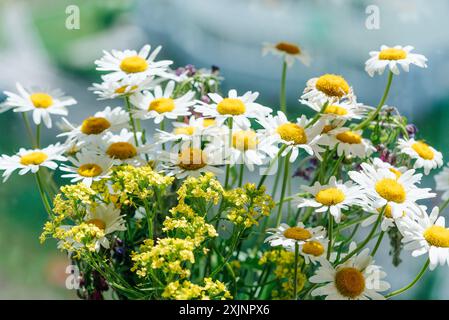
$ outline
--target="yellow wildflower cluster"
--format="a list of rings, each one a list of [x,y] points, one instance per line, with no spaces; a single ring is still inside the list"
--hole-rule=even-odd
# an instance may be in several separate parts
[[[183,204],[187,199],[194,198],[200,198],[217,205],[224,191],[223,187],[213,174],[209,172],[197,178],[193,177],[187,178],[177,192],[178,196],[178,200]]]
[[[73,204],[93,205],[95,203],[94,198],[97,192],[83,183],[79,183],[74,185],[66,185],[61,187],[61,194],[57,195],[56,197],[63,195],[61,199],[65,199],[69,202],[64,204],[60,203],[62,206],[61,208],[66,209],[66,206],[69,205],[73,206]],[[55,212],[61,214],[63,213],[56,211],[59,209],[56,202],[55,207]]]
[[[105,237],[104,231],[93,224],[87,223],[82,223],[75,226],[64,226],[58,227],[54,230],[53,237],[59,241],[58,246],[61,250],[65,250],[69,252],[74,253],[74,258],[79,258],[84,250],[86,249],[90,252],[95,252],[99,247],[99,240]]]
[[[273,298],[283,300],[292,298],[294,294],[294,283],[295,261],[295,253],[282,249],[278,250],[276,249],[264,253],[259,261],[260,266],[261,265],[271,264],[275,266],[274,272],[275,278],[281,283],[282,291],[274,290],[272,292]],[[298,271],[297,278],[297,288],[298,292],[302,290],[306,281],[306,276],[302,273]],[[299,256],[298,263],[299,266],[303,264],[303,258]]]
[[[239,188],[225,192],[224,197],[226,201],[228,209],[228,213],[227,218],[233,223],[237,225],[241,225],[247,228],[258,224],[258,221],[261,217],[269,215],[271,210],[275,205],[275,204],[271,197],[265,193],[265,188],[263,185],[261,188],[257,189],[256,185],[251,183],[246,183],[243,188]]]
[[[179,281],[175,281],[168,284],[161,296],[168,299],[185,300],[213,300],[211,299],[220,300],[231,299],[232,297],[225,285],[225,284],[219,281],[218,280],[214,281],[210,278],[204,278],[204,286],[198,285],[186,280],[181,283]]]

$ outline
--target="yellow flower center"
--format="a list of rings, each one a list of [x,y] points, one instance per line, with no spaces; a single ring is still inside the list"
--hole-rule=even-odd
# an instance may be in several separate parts
[[[131,92],[137,89],[139,87],[135,85],[130,87],[131,86],[124,86],[120,87],[115,90],[115,93],[120,94],[121,94],[125,93],[125,89],[126,91],[129,87],[131,88],[127,91],[130,92]]]
[[[379,52],[379,54],[378,58],[381,60],[399,60],[404,59],[408,56],[407,55],[406,51],[402,50],[403,49],[388,48]]]
[[[352,131],[348,131],[350,130],[343,132],[336,135],[336,138],[340,141],[344,143],[351,144],[360,144],[362,141],[362,136]]]
[[[393,218],[392,213],[392,209],[390,204],[387,204],[385,209],[384,216],[391,219]],[[377,209],[377,212],[380,214],[382,212],[383,208],[384,207],[381,207]],[[402,214],[402,216],[403,218],[406,214],[404,211]]]
[[[173,99],[169,98],[157,98],[152,101],[149,106],[148,111],[157,111],[155,112],[162,114],[160,113],[170,112],[174,110],[175,108],[175,104]]]
[[[397,179],[399,179],[401,177],[402,173],[398,170],[395,168],[389,168],[389,171],[395,174]]]
[[[148,64],[146,60],[139,56],[132,56],[123,59],[120,64],[120,69],[125,72],[128,73],[138,73],[147,70],[148,66]]]
[[[277,132],[283,140],[290,142],[294,142],[296,144],[306,144],[307,142],[307,136],[304,128],[296,124],[292,123],[289,123],[291,122],[280,125],[276,130]]]
[[[306,254],[312,255],[316,257],[320,256],[322,255],[324,251],[324,247],[320,242],[316,241],[308,241],[303,245],[302,251]]]
[[[178,156],[179,160],[178,165],[181,168],[185,170],[198,170],[206,166],[207,164],[207,160],[206,155],[201,149],[193,148],[187,148],[180,152]]]
[[[301,241],[310,239],[312,236],[312,234],[307,230],[303,228],[296,226],[295,227],[291,227],[285,230],[284,232],[284,236],[287,238]]]
[[[431,246],[447,248],[449,247],[449,229],[443,227],[434,225],[430,227],[425,230],[423,235],[425,239]]]
[[[434,157],[434,153],[430,147],[425,143],[421,141],[417,141],[419,142],[415,142],[412,146],[412,149],[422,158],[426,160],[432,160]]]
[[[87,135],[96,134],[94,135],[99,134],[111,127],[111,123],[106,119],[102,117],[90,117],[86,119],[82,122],[81,128],[81,132]]]
[[[292,43],[286,42],[280,42],[274,47],[280,51],[293,55],[297,55],[301,53],[301,49],[296,45]]]
[[[346,297],[351,298],[355,298],[362,294],[365,288],[365,279],[362,273],[358,269],[351,267],[344,267],[337,271],[335,278],[335,285],[340,294]]]
[[[326,74],[318,78],[315,85],[316,89],[324,93],[328,96],[341,98],[344,95],[349,93],[350,89],[349,85],[344,78],[338,75],[330,74]]]
[[[103,170],[102,169],[99,165],[88,163],[90,164],[85,164],[81,165],[78,169],[78,173],[82,176],[87,177],[95,177],[101,174]]]
[[[331,125],[326,125],[323,127],[322,134],[323,134],[327,133],[332,130],[335,129],[335,126]]]
[[[182,135],[181,134],[190,136],[194,134],[195,130],[195,127],[191,126],[187,126],[183,127],[176,127],[174,130],[174,134],[178,135]]]
[[[378,194],[383,198],[388,201],[392,201],[398,203],[403,203],[406,198],[406,193],[404,187],[396,180],[388,178],[385,178],[378,181],[375,185],[375,189]]]
[[[245,105],[240,99],[232,98],[224,98],[217,106],[217,111],[222,115],[241,115],[245,113],[246,109]]]
[[[234,133],[233,132],[232,140],[233,146],[234,148],[239,150],[244,151],[251,149],[255,149],[257,145],[258,141],[256,136],[256,132],[252,130],[241,130]]]
[[[111,158],[116,158],[122,160],[124,160],[132,158],[136,156],[137,154],[137,150],[135,146],[130,143],[126,142],[116,142],[111,144],[108,148],[106,152]]]
[[[215,119],[209,118],[205,119],[203,119],[203,127],[205,128],[215,125],[216,123]]]
[[[21,155],[20,162],[23,165],[39,165],[43,163],[48,157],[44,152],[38,151],[34,151],[22,156]]]
[[[102,230],[105,230],[106,228],[106,224],[103,220],[94,218],[87,221],[87,224],[90,224],[95,226]]]
[[[45,93],[33,93],[35,94],[31,94],[30,98],[35,108],[43,108],[45,109],[50,107],[53,103],[53,98],[49,95]]]
[[[315,197],[315,200],[320,203],[326,206],[330,206],[335,205],[344,201],[345,199],[345,195],[340,189],[333,187],[332,188],[324,189],[318,192]]]
[[[346,108],[336,105],[328,105],[324,111],[325,114],[331,114],[339,116],[343,116],[347,114],[348,112]]]

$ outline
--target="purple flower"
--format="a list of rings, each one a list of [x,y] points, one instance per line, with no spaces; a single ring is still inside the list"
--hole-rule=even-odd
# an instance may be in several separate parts
[[[414,137],[419,130],[418,129],[416,125],[412,124],[407,124],[406,126],[406,130],[410,138],[414,138]]]

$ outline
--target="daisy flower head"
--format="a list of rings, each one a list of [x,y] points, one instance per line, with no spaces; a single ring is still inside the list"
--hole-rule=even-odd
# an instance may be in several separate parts
[[[325,120],[330,120],[328,121],[337,120],[346,121],[354,119],[361,119],[366,112],[363,108],[363,104],[355,102],[348,101],[344,101],[336,102],[331,105],[327,104],[323,111],[322,109],[323,107],[321,103],[319,103],[301,99],[299,99],[299,102],[309,107],[313,110],[317,112],[322,112],[321,117]]]
[[[226,128],[222,126],[217,126],[215,119],[211,118],[196,118],[195,116],[191,116],[187,122],[173,122],[172,125],[175,128],[170,132],[164,131],[157,129],[158,133],[155,137],[156,139],[156,143],[164,143],[172,141],[182,141],[191,140],[197,138],[207,140],[209,136],[219,136],[226,132]]]
[[[367,248],[349,259],[345,262],[335,267],[328,261],[324,259],[320,260],[321,265],[317,270],[313,276],[309,278],[309,282],[322,285],[311,292],[311,296],[324,296],[326,300],[381,300],[386,299],[380,292],[390,289],[389,283],[381,279],[386,278],[386,273],[382,271],[380,266],[375,265],[373,260],[369,253],[369,249]]]
[[[445,218],[441,216],[438,218],[439,212],[438,207],[434,207],[429,216],[426,212],[424,208],[422,208],[424,214],[411,217],[406,217],[399,222],[398,223],[398,228],[403,236],[402,242],[405,244],[404,249],[412,251],[412,256],[417,257],[427,253],[430,261],[430,270],[434,269],[439,265],[449,264],[449,229],[445,227]]]
[[[342,100],[346,100],[353,101],[355,98],[352,87],[350,87],[346,80],[342,76],[333,74],[325,74],[321,76],[313,78],[308,80],[301,99],[316,103],[322,106],[326,103],[332,106],[333,104],[338,102]]]
[[[441,197],[443,201],[447,201],[449,198],[449,163],[448,166],[444,167],[442,171],[438,173],[435,177],[436,186],[436,190],[439,191],[443,192],[442,196]]]
[[[382,74],[387,66],[391,72],[397,75],[400,73],[399,65],[406,72],[408,72],[410,64],[412,64],[422,68],[426,68],[427,59],[424,55],[412,53],[411,52],[414,48],[411,46],[404,46],[406,47],[398,46],[390,47],[382,45],[379,51],[372,51],[369,53],[371,57],[365,62],[365,70],[371,77],[375,75],[375,73]]]
[[[411,158],[416,160],[414,164],[414,169],[423,168],[424,172],[427,176],[431,170],[443,166],[443,158],[442,153],[438,151],[423,141],[417,141],[414,139],[399,139],[398,143],[398,147],[401,152],[407,155]]]
[[[302,222],[299,222],[297,225],[292,227],[284,223],[280,224],[277,228],[273,228],[267,229],[267,233],[270,234],[264,241],[266,243],[268,242],[272,247],[281,246],[287,250],[294,250],[296,244],[303,245],[308,242],[324,239],[326,236],[326,232],[324,227],[320,226],[312,228],[306,228]]]
[[[383,169],[388,170],[392,172],[398,177],[399,177],[405,172],[409,169],[405,166],[397,167],[394,166],[388,162],[381,160],[383,159],[378,158],[374,158],[373,160],[372,158],[372,163],[375,169]]]
[[[378,220],[379,214],[383,214],[381,225],[381,231],[387,231],[391,228],[394,228],[396,225],[396,221],[403,218],[407,213],[403,212],[401,216],[394,218],[392,215],[391,206],[387,204],[386,207],[374,208],[373,203],[367,203],[361,207],[363,207],[364,211],[370,213],[368,217],[361,222],[361,227],[365,227],[369,226],[373,224]],[[414,214],[410,210],[408,214]]]
[[[279,111],[276,116],[269,115],[268,117],[258,119],[258,122],[263,126],[265,135],[275,137],[278,143],[286,146],[285,150],[282,152],[281,156],[287,156],[291,151],[290,162],[294,162],[297,158],[299,153],[299,149],[305,150],[309,155],[313,155],[320,159],[321,159],[320,153],[324,151],[317,143],[324,126],[323,122],[319,121],[309,127],[307,127],[310,122],[304,114],[294,122],[289,121],[283,112]]]
[[[60,168],[61,171],[68,172],[62,175],[63,178],[71,178],[71,183],[75,183],[82,181],[86,186],[90,187],[94,181],[99,181],[105,178],[109,178],[109,172],[113,165],[113,160],[107,157],[102,156],[95,153],[84,150],[78,153],[77,153],[75,157],[68,157],[68,159],[74,166],[62,165]]]
[[[363,138],[361,130],[354,131],[346,127],[341,127],[329,131],[325,134],[323,134],[318,142],[320,145],[327,146],[332,150],[335,146],[337,149],[337,155],[340,156],[344,155],[347,156],[353,156],[363,158],[369,155],[376,150],[371,144],[369,140]]]
[[[313,196],[312,198],[300,198],[299,201],[298,208],[306,207],[310,207],[314,208],[315,212],[325,212],[329,211],[338,224],[341,220],[342,210],[346,210],[353,206],[362,206],[365,200],[365,198],[359,186],[355,185],[350,181],[344,183],[338,180],[333,175],[330,179],[328,184],[322,185],[317,181],[313,186],[303,186],[302,189]]]
[[[67,159],[63,155],[64,151],[64,147],[59,144],[51,145],[41,149],[33,149],[29,150],[21,148],[18,153],[12,156],[4,155],[0,156],[0,170],[4,171],[2,175],[4,183],[14,171],[19,170],[19,175],[23,175],[29,172],[33,173],[37,173],[40,167],[45,167],[54,170],[58,167],[57,161],[66,161]]]
[[[200,101],[195,107],[195,111],[201,114],[205,117],[211,117],[215,118],[218,124],[223,124],[226,119],[231,118],[234,120],[235,124],[242,126],[250,126],[249,118],[254,118],[263,117],[269,114],[272,110],[255,102],[259,94],[258,92],[253,92],[249,91],[241,96],[238,95],[236,90],[230,90],[227,97],[223,97],[216,93],[209,93],[208,95],[212,102],[210,105]]]
[[[105,80],[101,83],[95,83],[88,89],[99,96],[98,100],[112,99],[129,96],[137,92],[151,89],[157,85],[158,81],[155,81],[154,78],[147,78],[140,82],[132,81],[128,78],[117,81]]]
[[[422,174],[415,174],[415,170],[408,170],[399,176],[393,171],[382,169],[376,169],[373,165],[366,163],[362,163],[360,172],[350,170],[349,175],[352,180],[359,184],[366,195],[368,201],[374,209],[385,208],[391,208],[391,217],[395,219],[403,216],[405,212],[419,212],[419,207],[417,201],[430,198],[435,197],[435,193],[431,193],[429,188],[419,188],[415,185],[421,181]],[[390,209],[385,209],[386,213],[390,212]]]
[[[6,108],[13,109],[14,112],[27,112],[32,111],[32,117],[35,124],[40,125],[42,121],[47,128],[51,128],[52,124],[51,115],[65,116],[69,113],[66,107],[77,103],[75,99],[64,95],[63,91],[57,90],[43,90],[39,89],[35,90],[26,90],[20,83],[16,83],[17,93],[6,91],[4,92],[7,98],[4,104]]]
[[[175,86],[175,81],[169,81],[163,91],[162,86],[156,86],[153,91],[154,92],[146,91],[132,95],[130,101],[136,108],[133,112],[136,117],[140,119],[153,119],[156,124],[160,123],[166,118],[173,120],[180,116],[187,116],[191,114],[189,108],[195,104],[194,97],[195,93],[192,91],[186,92],[183,96],[176,98],[172,96]]]
[[[105,55],[94,63],[98,66],[96,70],[110,72],[102,77],[107,81],[119,81],[125,79],[135,84],[144,81],[146,78],[156,76],[167,77],[171,77],[168,71],[168,66],[172,64],[172,61],[167,60],[155,61],[156,57],[162,48],[160,45],[151,52],[151,46],[147,44],[138,52],[134,50],[123,50],[125,51],[113,50],[111,52],[103,51]]]
[[[264,56],[270,53],[271,54],[281,57],[287,64],[290,68],[294,63],[296,59],[305,65],[305,66],[309,66],[311,61],[310,55],[297,45],[293,43],[283,41],[275,44],[271,43],[266,43],[268,42],[263,43],[262,51],[262,55]]]
[[[96,140],[100,138],[107,133],[121,130],[121,129],[129,127],[129,116],[127,112],[120,107],[116,107],[113,109],[108,106],[104,110],[97,112],[92,116],[87,117],[83,120],[81,125],[77,126],[74,125],[64,118],[63,119],[65,126],[68,130],[68,131],[62,133],[58,136],[65,136],[71,141],[86,142]]]

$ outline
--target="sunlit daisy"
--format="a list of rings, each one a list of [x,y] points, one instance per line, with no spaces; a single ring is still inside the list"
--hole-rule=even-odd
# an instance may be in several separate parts
[[[151,52],[151,46],[147,44],[138,52],[134,50],[123,50],[125,51],[113,50],[110,52],[104,51],[104,55],[101,59],[94,61],[97,66],[97,70],[102,71],[108,71],[109,73],[103,76],[106,81],[118,81],[126,79],[134,83],[139,83],[143,81],[147,78],[155,75],[165,77],[170,75],[167,71],[168,66],[172,64],[172,61],[167,60],[155,61],[157,55],[161,49],[161,45]]]
[[[155,130],[158,132],[155,136],[156,143],[165,143],[171,141],[180,141],[191,140],[195,138],[201,138],[201,140],[207,140],[209,136],[219,136],[224,134],[228,131],[225,127],[216,125],[215,119],[211,118],[198,118],[191,116],[188,120],[188,122],[173,122],[172,125],[175,128],[170,132],[159,130]]]
[[[317,239],[309,240],[299,245],[298,250],[299,248],[299,254],[303,257],[306,264],[312,263],[314,265],[324,259],[326,258],[329,240],[329,239],[324,237]],[[330,260],[336,259],[336,253],[332,252]],[[292,252],[294,249],[292,247]]]
[[[304,150],[310,155],[314,155],[321,160],[320,152],[324,151],[317,143],[324,126],[324,123],[317,121],[314,125],[307,127],[310,121],[303,115],[294,122],[289,121],[283,112],[279,111],[276,116],[269,115],[268,117],[260,118],[257,120],[263,127],[267,136],[272,136],[277,138],[278,143],[282,144],[287,146],[281,155],[281,156],[285,156],[291,152],[290,162],[294,162],[298,156],[300,148]]]
[[[45,167],[54,170],[58,167],[57,161],[66,161],[67,159],[62,155],[65,150],[59,143],[54,145],[49,145],[48,147],[40,149],[33,149],[29,150],[21,148],[17,154],[12,156],[4,155],[0,156],[0,170],[4,171],[2,175],[4,183],[14,171],[19,170],[18,174],[23,175],[29,172],[34,173],[38,172],[40,167]]]
[[[373,260],[369,253],[369,248],[350,258],[344,263],[334,267],[328,261],[324,259],[320,261],[321,265],[309,280],[312,283],[321,284],[320,288],[314,289],[311,293],[312,296],[324,296],[326,300],[381,300],[386,299],[380,292],[390,289],[389,283],[381,279],[386,278],[386,273],[382,271],[380,266],[375,265]]]
[[[364,211],[370,213],[370,214],[366,219],[361,222],[361,227],[366,227],[376,223],[380,214],[384,211],[381,223],[381,230],[386,231],[396,226],[396,221],[398,221],[407,215],[409,216],[413,216],[417,213],[410,210],[406,212],[405,211],[398,217],[393,217],[390,205],[388,203],[385,209],[382,207],[378,208],[374,208],[373,204],[368,202],[363,207]],[[413,209],[416,210],[416,208]]]
[[[109,177],[109,172],[113,164],[113,160],[107,157],[101,156],[92,152],[85,151],[77,153],[75,157],[68,157],[68,160],[75,166],[62,165],[60,168],[61,171],[68,172],[62,175],[63,178],[71,178],[71,183],[76,183],[82,181],[86,185],[90,187],[93,181],[99,181],[105,178]]]
[[[441,216],[438,218],[439,212],[438,207],[434,207],[429,216],[425,211],[422,215],[417,215],[413,217],[406,217],[399,222],[398,223],[398,227],[403,236],[402,242],[405,244],[404,249],[412,251],[412,256],[417,257],[427,253],[430,260],[430,270],[434,270],[436,266],[441,265],[449,264],[449,229],[445,227],[445,218]]]
[[[318,181],[312,186],[303,186],[302,189],[313,196],[312,198],[306,198],[304,197],[300,198],[298,207],[313,207],[315,212],[325,212],[329,211],[332,215],[337,223],[341,221],[342,210],[346,210],[353,206],[361,206],[364,202],[365,199],[360,187],[354,184],[350,181],[344,183],[341,181],[337,181],[335,177],[331,177],[328,184],[322,186]]]
[[[280,42],[276,44],[268,43],[263,43],[262,52],[263,57],[269,53],[274,55],[279,56],[284,59],[284,60],[290,68],[294,64],[295,60],[298,60],[305,65],[308,66],[310,65],[310,61],[311,59],[309,54],[302,49],[297,45],[293,43],[287,42]]]
[[[403,47],[401,46],[389,47],[382,44],[380,51],[372,51],[368,54],[372,57],[365,62],[365,70],[370,76],[374,76],[375,73],[382,74],[387,66],[396,75],[400,73],[399,67],[400,65],[405,72],[409,72],[410,63],[422,68],[426,68],[427,59],[424,55],[412,53],[411,52],[414,48],[411,46],[407,46]]]
[[[260,93],[248,91],[242,96],[239,97],[236,90],[230,90],[227,97],[223,97],[216,93],[210,93],[209,96],[213,103],[211,104],[207,104],[203,102],[199,102],[195,107],[195,111],[201,114],[205,117],[211,117],[215,118],[218,124],[222,124],[227,118],[232,118],[237,125],[244,126],[250,126],[249,118],[253,118],[262,117],[268,115],[272,110],[255,102],[259,94]]]
[[[349,177],[361,186],[369,201],[374,209],[382,208],[388,204],[391,208],[391,217],[396,218],[403,216],[404,212],[417,212],[419,207],[416,201],[433,197],[436,195],[430,192],[430,188],[419,188],[415,185],[420,182],[422,174],[415,174],[415,170],[409,170],[403,173],[399,176],[395,173],[389,170],[382,169],[378,169],[367,163],[361,163],[361,172],[349,171]]]
[[[375,169],[383,169],[388,170],[392,172],[398,177],[400,177],[404,172],[408,170],[408,168],[404,166],[398,167],[396,167],[387,162],[384,161],[379,158],[374,158],[373,160],[372,158],[372,163]]]
[[[398,147],[402,153],[406,154],[412,158],[412,159],[416,159],[414,165],[414,169],[423,168],[424,172],[427,176],[431,170],[443,166],[443,158],[442,153],[436,150],[432,147],[423,141],[416,141],[413,139],[406,140],[404,139],[399,139],[398,143]]]
[[[326,120],[343,120],[345,121],[355,119],[361,119],[366,112],[361,103],[356,103],[348,101],[341,101],[326,106],[322,113],[321,117]],[[300,99],[299,102],[309,107],[317,112],[321,112],[323,105],[320,103],[318,103]]]
[[[325,74],[319,77],[313,78],[307,81],[307,84],[301,99],[305,100],[322,105],[327,102],[332,106],[333,104],[345,99],[347,99],[350,101],[354,100],[353,90],[342,76],[333,74]]]
[[[16,83],[18,94],[6,91],[4,92],[7,98],[4,104],[7,108],[12,108],[14,112],[25,112],[32,111],[32,117],[35,124],[39,125],[42,121],[46,127],[51,128],[52,124],[51,115],[66,116],[68,112],[66,107],[77,103],[75,99],[64,95],[63,91],[57,90],[26,90],[21,84]]]
[[[169,81],[163,91],[161,86],[156,86],[153,92],[147,91],[133,95],[130,100],[131,102],[136,108],[133,112],[136,117],[142,119],[153,119],[156,124],[161,123],[166,118],[174,120],[180,116],[187,116],[191,114],[189,108],[195,104],[194,97],[195,93],[192,91],[187,92],[182,96],[174,99],[172,96],[175,86],[175,81]]]
[[[448,166],[444,167],[442,171],[438,173],[435,177],[436,185],[436,190],[439,191],[443,192],[442,196],[441,197],[443,201],[445,201],[449,199],[449,163]]]
[[[337,148],[337,155],[340,156],[344,155],[347,156],[353,156],[363,158],[370,155],[375,149],[368,140],[363,138],[361,130],[353,131],[345,127],[337,128],[329,131],[325,134],[321,136],[320,140],[318,142],[320,145],[327,146],[331,149]]]
[[[146,90],[152,89],[158,82],[151,78],[147,78],[141,82],[132,81],[128,79],[124,79],[119,81],[104,80],[101,84],[95,83],[89,89],[99,96],[98,100],[111,99],[132,95],[132,94]]]

